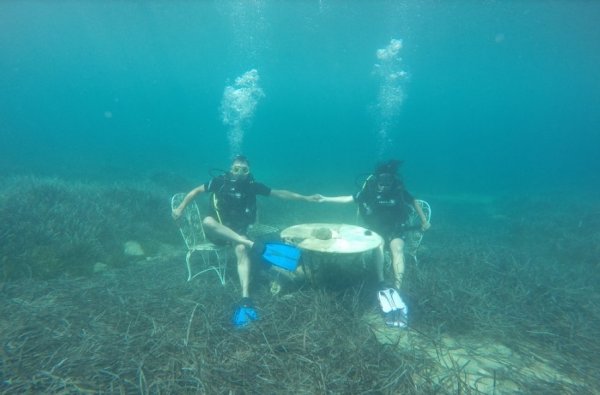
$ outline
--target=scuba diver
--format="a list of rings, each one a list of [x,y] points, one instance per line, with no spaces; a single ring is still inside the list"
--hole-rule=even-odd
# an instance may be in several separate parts
[[[217,176],[190,191],[179,206],[172,210],[172,216],[176,220],[180,217],[188,204],[199,195],[205,192],[211,193],[208,215],[203,218],[202,224],[207,233],[207,237],[216,243],[229,242],[233,244],[237,262],[237,270],[242,292],[242,298],[234,313],[233,324],[237,327],[242,327],[259,318],[249,296],[250,272],[251,264],[250,253],[254,246],[255,250],[258,245],[247,237],[248,227],[256,221],[256,195],[273,196],[284,199],[311,201],[318,201],[318,195],[307,196],[286,190],[272,189],[262,183],[255,181],[250,171],[250,165],[248,160],[245,156],[239,155],[234,158],[229,171],[224,174]],[[263,253],[265,247],[261,245],[259,255]],[[281,250],[284,255],[288,250]]]
[[[406,235],[409,230],[415,230],[408,227],[409,214],[412,206],[421,220],[420,230],[425,231],[429,229],[430,225],[421,207],[407,190],[398,175],[398,169],[402,162],[398,160],[390,160],[377,165],[373,174],[369,175],[360,190],[354,195],[331,197],[321,196],[320,202],[345,203],[354,202],[358,204],[359,213],[365,224],[369,229],[377,233],[383,238],[384,242],[375,252],[375,263],[379,286],[378,297],[387,326],[406,327],[408,318],[408,309],[398,292],[402,284],[405,263],[404,256],[404,248]],[[386,286],[384,279],[384,247],[390,248],[394,280],[393,287]]]

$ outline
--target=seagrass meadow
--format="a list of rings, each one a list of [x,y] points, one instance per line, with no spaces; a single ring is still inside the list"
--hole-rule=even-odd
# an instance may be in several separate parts
[[[124,0],[1,0],[0,5],[0,394],[492,394],[600,394],[600,57],[600,1],[400,0]],[[355,196],[378,167],[387,162],[395,185],[404,185],[403,202],[426,201],[431,207],[431,228],[425,233],[414,260],[409,247],[400,292],[408,307],[408,325],[402,330],[386,327],[377,296],[379,288],[372,255],[303,254],[302,272],[286,275],[262,264],[253,264],[249,292],[260,319],[238,331],[231,322],[242,295],[235,259],[228,259],[225,285],[212,270],[188,281],[187,251],[180,229],[196,230],[210,203],[209,193],[201,193],[178,222],[173,219],[172,202],[231,169],[236,156],[245,155],[249,166],[236,169],[261,184],[256,191],[285,190],[310,197],[302,202],[283,192],[258,197],[257,220],[263,231],[318,223],[319,241],[329,242],[336,225],[360,225]],[[398,198],[382,196],[379,203],[403,208]],[[360,240],[342,239],[354,249]],[[253,214],[251,201],[240,210]],[[419,238],[406,237],[407,248]],[[387,267],[386,281],[395,276]]]
[[[3,275],[0,291],[1,393],[258,393],[390,393],[421,394],[596,393],[599,387],[600,321],[599,264],[600,206],[579,199],[570,203],[569,212],[559,212],[551,198],[492,199],[475,196],[432,196],[428,199],[435,211],[434,226],[425,236],[417,263],[408,261],[404,293],[409,301],[411,318],[408,330],[385,328],[375,301],[375,278],[358,277],[344,285],[285,283],[280,293],[273,295],[270,288],[273,272],[256,268],[253,278],[253,294],[261,319],[248,329],[234,330],[229,320],[239,294],[234,262],[230,262],[230,276],[224,287],[211,272],[186,283],[185,248],[169,215],[167,192],[153,182],[117,186],[30,177],[4,179],[0,202],[1,217],[18,223],[1,233]],[[318,215],[352,223],[355,214],[344,211],[321,213],[306,205],[290,214],[288,205],[269,200],[262,205],[267,221],[277,218],[279,226],[291,225],[300,218]],[[143,248],[143,255],[126,255],[122,244],[133,239]]]

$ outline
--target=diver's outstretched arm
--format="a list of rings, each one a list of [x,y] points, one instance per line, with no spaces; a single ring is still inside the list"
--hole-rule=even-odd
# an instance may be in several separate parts
[[[355,200],[354,199],[352,195],[349,195],[345,196],[337,196],[333,197],[321,196],[320,202],[333,203],[351,203]]]
[[[178,219],[187,205],[198,195],[204,192],[205,192],[205,188],[204,184],[201,185],[195,188],[187,194],[181,203],[178,207],[172,210],[172,215],[174,219]]]
[[[271,195],[279,198],[291,200],[300,200],[314,202],[318,202],[320,198],[320,195],[309,195],[309,196],[286,190],[276,189],[271,189]]]

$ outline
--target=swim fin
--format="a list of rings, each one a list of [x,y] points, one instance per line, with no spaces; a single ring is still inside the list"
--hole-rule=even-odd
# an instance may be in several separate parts
[[[254,308],[250,299],[248,298],[242,298],[239,304],[235,310],[232,319],[232,324],[237,328],[241,328],[245,327],[253,321],[259,320],[258,314]]]
[[[256,241],[252,248],[252,255],[260,258],[267,263],[291,272],[295,271],[299,263],[301,256],[301,250],[294,246],[279,242],[268,242],[264,243]]]
[[[408,319],[408,308],[400,296],[397,290],[393,288],[385,288],[378,291],[378,299],[387,325],[391,327],[399,327],[401,328],[406,327]]]

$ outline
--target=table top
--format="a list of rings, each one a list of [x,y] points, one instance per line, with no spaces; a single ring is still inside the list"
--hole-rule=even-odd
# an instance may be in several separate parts
[[[283,240],[296,246],[304,250],[329,253],[359,253],[368,251],[379,247],[383,241],[381,237],[376,233],[359,226],[343,224],[317,223],[295,225],[282,230],[280,235]]]

